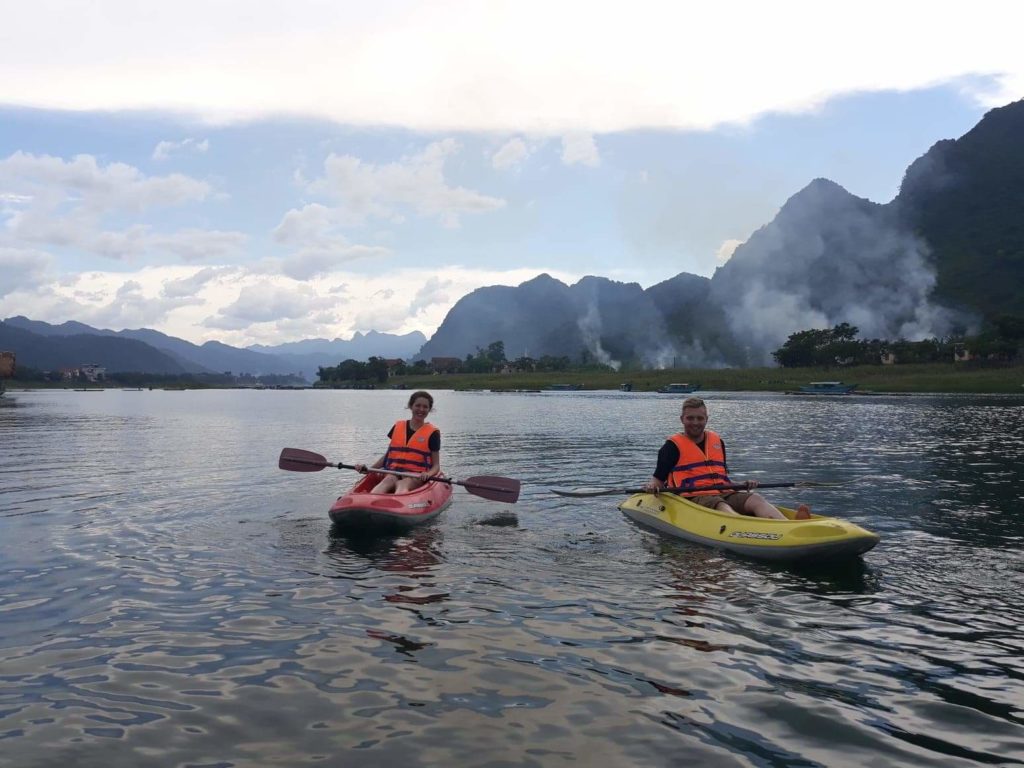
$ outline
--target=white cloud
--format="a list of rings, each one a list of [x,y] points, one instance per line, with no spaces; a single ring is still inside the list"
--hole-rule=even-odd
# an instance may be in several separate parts
[[[185,262],[223,260],[241,255],[248,238],[244,233],[227,231],[187,229],[165,234],[152,232],[148,225],[136,224],[119,231],[97,230],[93,220],[79,216],[61,217],[48,217],[40,212],[16,217],[8,228],[15,239],[25,243],[35,243],[61,247],[69,247],[114,260],[129,261],[148,255],[159,257],[171,255]]]
[[[20,310],[29,317],[55,322],[74,320],[97,327],[117,329],[147,327],[160,327],[172,313],[186,307],[203,304],[201,299],[185,296],[160,296],[154,294],[149,284],[151,275],[139,274],[127,279],[116,273],[85,273],[58,287],[44,287],[34,295],[23,297],[29,308]]]
[[[4,12],[4,44],[0,49],[0,104],[79,110],[173,110],[219,121],[285,114],[311,116],[357,125],[401,125],[416,130],[528,131],[556,136],[573,130],[598,133],[644,128],[706,128],[726,122],[744,122],[768,111],[809,110],[835,94],[879,90],[910,90],[975,74],[998,77],[1000,90],[975,94],[989,103],[1004,103],[1024,94],[1024,58],[1019,55],[1019,31],[1024,25],[1024,8],[1019,3],[977,0],[967,14],[952,0],[901,3],[879,0],[838,3],[731,1],[700,5],[642,0],[597,5],[583,0],[499,2],[460,0],[430,4],[401,0],[379,6],[299,0],[290,3],[285,24],[278,5],[229,0],[216,3],[182,0],[163,9],[130,0],[108,0],[101,4],[40,0],[10,5]],[[871,41],[871,55],[864,55],[864,41]]]
[[[28,195],[23,195],[7,192],[0,192],[0,203],[4,206],[0,211],[9,212],[15,209],[15,207],[21,206],[31,202],[32,197]]]
[[[593,136],[589,134],[574,133],[562,136],[562,152],[561,156],[562,162],[566,165],[580,164],[592,167],[600,166],[600,156]]]
[[[117,162],[102,165],[91,155],[78,155],[69,161],[49,155],[38,155],[17,151],[0,161],[0,184],[6,193],[31,198],[33,205],[39,209],[52,211],[64,204],[72,205],[83,214],[94,216],[109,212],[137,213],[154,206],[170,206],[205,199],[211,192],[210,184],[178,173],[161,176],[147,176],[133,166]]]
[[[413,314],[417,314],[435,305],[445,304],[451,300],[451,289],[453,284],[451,280],[445,280],[432,275],[416,293],[410,305],[410,309]]]
[[[41,287],[52,280],[53,258],[47,253],[41,251],[4,247],[0,245],[0,298],[19,290],[31,290]]]
[[[369,302],[362,302],[358,310],[352,318],[352,323],[355,328],[367,330],[373,329],[382,332],[392,332],[402,326],[409,313],[408,306],[389,301],[395,292],[389,288],[384,288],[372,294]]]
[[[337,210],[329,214],[318,212],[321,226],[330,218],[349,224],[361,224],[371,217],[394,221],[401,220],[404,211],[410,210],[421,216],[439,218],[446,227],[457,227],[460,215],[492,211],[504,207],[505,201],[462,187],[448,185],[444,175],[445,161],[460,150],[458,142],[451,138],[429,144],[421,153],[403,158],[397,162],[378,165],[367,163],[351,155],[329,155],[324,164],[325,176],[309,184],[309,191],[327,195],[336,201]]]
[[[209,147],[209,141],[205,139],[199,140],[190,137],[178,142],[165,140],[158,142],[152,154],[153,160],[164,160],[169,158],[173,154],[188,151],[199,153],[204,153],[208,151]]]
[[[332,209],[317,203],[305,205],[302,209],[287,211],[280,224],[274,229],[273,234],[276,241],[286,246],[303,246],[320,241],[330,229],[337,224],[337,215]]]
[[[494,154],[491,159],[492,165],[496,170],[506,170],[517,167],[531,154],[531,150],[523,140],[518,137],[514,137],[503,144]]]
[[[125,327],[149,327],[199,344],[213,339],[238,346],[260,343],[276,344],[308,337],[350,338],[355,331],[407,333],[417,330],[430,337],[459,298],[485,285],[518,285],[544,271],[565,282],[575,282],[583,275],[528,267],[502,271],[450,266],[437,268],[425,279],[422,268],[400,268],[367,274],[341,273],[300,282],[278,274],[268,274],[233,266],[196,267],[178,266],[148,267],[131,272],[86,272],[54,282],[22,281],[21,288],[3,298],[5,315],[20,314],[53,323],[75,320],[118,330]],[[419,286],[418,290],[397,290],[395,286]],[[391,300],[383,300],[391,290]]]
[[[382,259],[391,255],[387,248],[346,244],[343,238],[338,238],[338,244],[334,247],[322,250],[305,249],[282,260],[280,267],[280,273],[297,280],[306,280],[317,277],[321,277],[341,269],[348,263],[357,259]]]
[[[359,259],[384,258],[390,255],[390,250],[383,247],[354,244],[338,232],[338,220],[342,218],[338,211],[319,204],[309,204],[301,209],[288,211],[273,232],[274,241],[296,250],[280,263],[280,272],[299,281],[337,271],[348,263]]]
[[[734,252],[745,241],[736,239],[727,239],[721,243],[715,254],[716,263],[719,265],[725,264],[730,259]]]
[[[168,279],[163,282],[161,295],[168,298],[195,297],[201,289],[211,282],[236,271],[233,267],[207,267],[198,270],[186,277]]]
[[[145,243],[146,251],[170,254],[186,262],[205,261],[223,261],[242,255],[249,237],[242,232],[193,229],[184,229],[168,234],[156,234],[148,238]]]
[[[304,285],[282,285],[265,280],[257,284],[243,287],[234,302],[221,308],[216,315],[206,319],[205,326],[213,328],[239,329],[255,323],[271,322],[281,319],[291,319],[306,316],[313,310],[320,310],[331,307],[336,303],[335,299],[319,296],[314,288]]]
[[[248,238],[240,232],[188,228],[168,233],[154,232],[149,224],[137,221],[122,229],[104,230],[102,224],[107,217],[140,217],[147,209],[168,207],[207,200],[212,190],[208,183],[185,175],[147,176],[134,167],[123,163],[101,164],[91,155],[79,155],[70,160],[52,156],[16,152],[0,161],[0,188],[5,188],[6,235],[12,242],[69,248],[115,260],[128,261],[147,255],[157,257],[169,255],[187,262],[224,260],[241,255]]]

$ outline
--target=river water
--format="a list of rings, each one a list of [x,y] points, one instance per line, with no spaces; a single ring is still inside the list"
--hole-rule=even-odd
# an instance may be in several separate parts
[[[391,422],[402,417],[407,393],[339,391],[13,392],[17,404],[0,411],[0,765],[7,766],[653,766],[1024,765],[1024,496],[1024,399],[971,396],[823,398],[707,392],[712,426],[726,438],[733,477],[777,481],[852,481],[843,487],[802,491],[798,500],[881,533],[880,546],[854,562],[798,569],[747,560],[645,531],[618,512],[617,498],[567,499],[549,493],[551,486],[638,486],[648,477],[663,438],[678,427],[679,397],[641,393],[435,393],[444,467],[455,478],[489,473],[521,479],[523,494],[515,506],[483,500],[457,488],[454,504],[435,522],[405,535],[366,539],[332,533],[326,508],[357,476],[352,472],[288,473],[275,466],[281,447],[305,448],[346,463],[374,460],[383,451]],[[796,501],[782,492],[764,491],[775,502]]]

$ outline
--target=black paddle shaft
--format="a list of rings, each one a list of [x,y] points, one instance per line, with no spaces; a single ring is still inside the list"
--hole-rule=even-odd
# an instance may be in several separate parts
[[[491,500],[514,504],[518,499],[521,485],[519,480],[496,476],[477,476],[461,481],[445,477],[432,477],[431,481],[463,486],[472,494]],[[320,471],[327,467],[356,470],[356,466],[340,462],[334,463],[327,461],[322,455],[301,449],[284,448],[279,456],[279,468],[290,471],[309,472]],[[378,468],[367,469],[370,471],[402,477],[419,478],[418,474]]]

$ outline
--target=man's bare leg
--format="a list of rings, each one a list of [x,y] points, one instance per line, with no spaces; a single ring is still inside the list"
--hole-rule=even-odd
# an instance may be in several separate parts
[[[768,502],[763,497],[758,494],[751,494],[747,499],[744,505],[744,511],[758,517],[770,519],[788,519],[784,514]]]

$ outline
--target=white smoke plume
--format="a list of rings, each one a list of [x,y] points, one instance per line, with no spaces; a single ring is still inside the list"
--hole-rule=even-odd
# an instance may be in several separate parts
[[[859,328],[861,339],[919,339],[946,335],[965,318],[932,302],[930,296],[937,280],[926,243],[900,225],[890,209],[855,197],[833,183],[818,179],[787,202],[774,221],[754,234],[712,280],[712,299],[724,308],[730,329],[751,351],[752,362],[769,362],[771,354],[794,332],[846,322]]]
[[[597,361],[618,371],[621,366],[621,362],[612,358],[603,347],[601,342],[602,324],[600,313],[595,303],[589,303],[584,314],[578,318],[577,322],[584,344],[588,351],[594,355]]]

